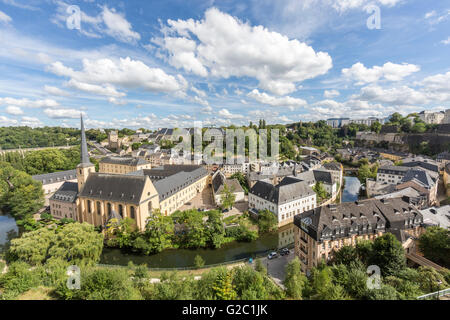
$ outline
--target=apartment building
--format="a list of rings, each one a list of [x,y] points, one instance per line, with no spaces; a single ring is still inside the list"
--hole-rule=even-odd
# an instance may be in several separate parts
[[[309,185],[305,182],[292,177],[285,177],[279,184],[274,185],[268,181],[257,181],[249,192],[248,199],[250,211],[251,211],[255,214],[262,210],[268,210],[274,213],[277,217],[279,227],[293,222],[294,216],[316,207],[316,194]]]
[[[409,236],[418,237],[423,231],[422,224],[423,216],[413,203],[405,198],[397,198],[393,199],[371,199],[349,203],[333,204],[315,208],[294,217],[295,239],[295,254],[301,262],[302,268],[305,272],[318,265],[320,261],[330,261],[336,252],[345,245],[354,246],[361,240],[373,240],[387,232],[393,233],[401,241],[405,241]]]
[[[120,174],[127,174],[127,173],[143,169],[150,169],[152,164],[148,162],[141,158],[125,157],[119,157],[113,156],[111,157],[106,157],[102,159],[99,163],[99,172],[103,173]]]
[[[33,179],[42,183],[42,187],[45,195],[49,195],[53,193],[59,189],[65,182],[77,182],[76,170],[68,170],[66,171],[56,172],[52,173],[36,175],[32,176]]]

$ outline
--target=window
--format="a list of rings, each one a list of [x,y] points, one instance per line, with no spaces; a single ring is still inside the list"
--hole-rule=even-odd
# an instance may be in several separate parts
[[[101,205],[99,201],[97,201],[97,214],[100,215],[101,213]]]
[[[130,209],[130,217],[133,219],[135,219],[135,210],[134,206],[131,206]]]
[[[88,213],[91,213],[91,201],[89,200],[87,200],[87,205]]]
[[[123,207],[120,203],[118,207],[119,211],[119,215],[123,218]]]
[[[107,212],[109,217],[111,214],[111,208],[112,210],[111,205],[109,202],[107,205]]]

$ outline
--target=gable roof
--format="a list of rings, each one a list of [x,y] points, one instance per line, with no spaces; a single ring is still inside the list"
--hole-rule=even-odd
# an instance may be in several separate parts
[[[73,180],[77,179],[76,174],[76,170],[66,170],[68,171],[63,171],[51,173],[36,175],[32,176],[33,180],[39,181],[44,185],[50,184],[63,181]]]
[[[101,160],[100,163],[114,164],[121,165],[133,166],[142,165],[148,164],[149,163],[141,158],[123,157],[117,157],[113,156],[111,157],[106,157]]]
[[[139,204],[145,185],[147,177],[145,176],[113,174],[97,173],[91,173],[88,177],[84,186],[79,195],[81,197],[93,198],[108,201],[118,201],[128,203]]]
[[[78,184],[75,182],[71,182],[65,181],[61,186],[50,198],[49,200],[62,201],[64,202],[75,203],[76,200],[78,196]]]
[[[273,203],[279,205],[310,196],[315,194],[311,187],[305,182],[299,180],[292,177],[285,177],[279,184],[275,186],[265,181],[259,181],[251,188],[250,193],[261,198]]]

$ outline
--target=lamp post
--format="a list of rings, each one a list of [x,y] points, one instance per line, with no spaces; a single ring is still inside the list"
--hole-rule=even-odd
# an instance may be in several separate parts
[[[437,281],[438,287],[437,301],[438,300],[439,300],[440,286],[442,283],[442,281],[440,280]]]

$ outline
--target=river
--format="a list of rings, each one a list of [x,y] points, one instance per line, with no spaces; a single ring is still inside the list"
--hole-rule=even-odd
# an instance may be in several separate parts
[[[2,215],[0,212],[0,252],[1,254],[8,245],[11,239],[17,237],[19,233],[19,229],[14,219],[9,215]]]
[[[342,193],[342,202],[353,202],[361,198],[360,197],[361,184],[358,178],[356,177],[349,176],[345,176],[344,178],[345,182],[344,189]]]

